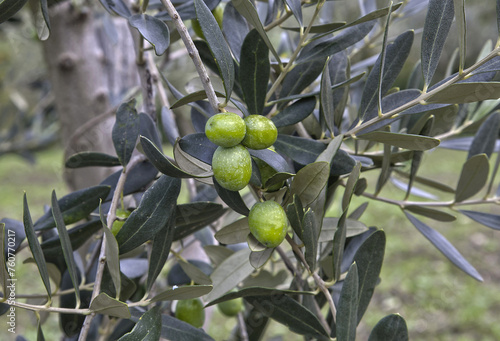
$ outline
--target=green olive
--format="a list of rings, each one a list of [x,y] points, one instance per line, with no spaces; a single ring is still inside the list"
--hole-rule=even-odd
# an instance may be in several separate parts
[[[243,301],[241,297],[238,298],[222,302],[217,304],[217,306],[220,312],[224,315],[229,317],[233,317],[243,310],[244,306],[243,305]]]
[[[246,130],[246,126],[244,120],[235,113],[227,112],[225,113],[221,113],[211,116],[208,120],[205,126],[205,134],[210,141],[219,146],[226,147],[232,147],[237,145],[242,141],[245,136]]]
[[[117,209],[116,214],[116,216],[118,219],[114,221],[111,228],[111,232],[112,232],[115,237],[119,231],[120,231],[124,224],[126,219],[130,216],[131,212],[127,210],[121,209]]]
[[[288,226],[287,216],[282,207],[276,201],[267,201],[256,203],[251,209],[248,218],[248,222],[251,233],[260,243],[269,248],[273,248],[279,246],[285,238]]]
[[[264,116],[258,115],[248,115],[244,120],[246,124],[246,133],[245,137],[242,142],[243,145],[249,148],[254,149],[264,149],[270,147],[276,141],[278,133],[275,124],[271,120]]]
[[[247,149],[241,145],[235,145],[237,146],[227,148],[223,147],[218,147],[215,152],[212,159],[212,167],[215,179],[216,179],[220,186],[232,191],[238,191],[244,188],[249,183],[252,169],[251,158]]]
[[[180,300],[177,304],[175,313],[175,317],[178,319],[188,323],[195,327],[199,328],[203,326],[205,319],[205,315],[204,306],[200,298],[196,298],[194,299]]]
[[[217,6],[213,11],[212,9],[212,13],[218,24],[219,28],[221,28],[222,30],[223,22],[223,16],[224,10],[221,6]],[[192,27],[197,36],[204,40],[205,40],[205,38],[198,20],[196,19],[192,19],[191,21]]]

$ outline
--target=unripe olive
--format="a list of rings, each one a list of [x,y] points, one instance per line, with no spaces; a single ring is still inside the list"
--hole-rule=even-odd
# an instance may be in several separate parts
[[[227,112],[225,113],[221,113],[211,116],[208,120],[205,126],[205,134],[210,141],[219,146],[226,147],[231,147],[235,146],[241,142],[245,136],[246,130],[246,125],[243,119],[235,113]]]
[[[264,149],[270,147],[276,141],[278,133],[275,124],[271,120],[264,116],[260,115],[248,115],[244,120],[246,124],[246,133],[245,137],[242,142],[243,145],[249,148],[254,149]]]
[[[281,244],[287,234],[288,222],[286,214],[281,206],[276,201],[266,201],[257,203],[251,208],[248,218],[248,222],[251,233],[260,243],[269,248],[277,247]]]
[[[227,148],[223,147],[218,147],[215,152],[212,159],[212,167],[215,179],[216,179],[220,186],[232,191],[238,191],[244,188],[249,183],[252,169],[251,158],[247,149],[241,145],[235,145],[237,146]]]
[[[217,306],[220,312],[224,315],[228,317],[232,317],[236,316],[239,312],[243,310],[244,306],[243,305],[243,299],[240,297],[238,298],[222,302],[217,304]]]
[[[195,327],[199,328],[203,326],[205,319],[205,315],[204,306],[200,298],[193,298],[195,299],[180,300],[177,304],[175,313],[175,317],[178,319],[188,323]]]
[[[114,221],[111,228],[111,232],[112,232],[115,237],[119,231],[120,231],[124,224],[126,219],[130,216],[131,212],[127,210],[121,209],[117,209],[116,214],[116,216],[118,219]]]

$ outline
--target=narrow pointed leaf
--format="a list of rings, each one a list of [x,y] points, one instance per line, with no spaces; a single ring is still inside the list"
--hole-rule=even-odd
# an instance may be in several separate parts
[[[175,223],[176,228],[184,229],[188,229],[198,225],[204,226],[208,225],[217,219],[227,211],[221,204],[205,201],[201,201],[199,202],[194,202],[183,204],[178,204],[176,208]]]
[[[438,92],[425,101],[428,103],[442,103],[453,104],[472,103],[487,100],[500,98],[500,82],[466,82],[464,83],[455,83]]]
[[[120,301],[112,298],[105,293],[100,293],[91,303],[89,309],[94,312],[114,317],[123,318],[127,319],[131,317],[129,309],[126,303]]]
[[[274,295],[278,294],[289,295],[298,295],[296,294],[305,295],[314,295],[314,292],[310,291],[283,290],[281,290],[273,287],[269,287],[249,286],[250,287],[245,287],[237,291],[232,291],[212,301],[204,306],[207,307],[226,301],[232,300],[238,298],[243,298],[249,296],[261,296],[270,298]]]
[[[428,240],[454,264],[463,271],[473,278],[479,281],[483,281],[482,276],[478,272],[459,252],[447,239],[438,232],[417,219],[409,213],[405,212],[405,214],[410,221]]]
[[[172,210],[165,226],[154,236],[152,246],[149,266],[148,273],[146,290],[149,292],[163,268],[168,258],[170,252],[171,246],[174,236],[175,231],[174,227],[175,219],[175,210]]]
[[[201,328],[197,328],[192,326],[188,323],[177,319],[171,316],[162,313],[161,318],[161,335],[164,339],[168,340],[191,341],[189,340],[204,341],[214,341],[214,339],[206,333]]]
[[[382,88],[385,69],[385,64],[387,48],[387,37],[388,35],[391,16],[391,11],[393,4],[391,0],[390,5],[389,15],[387,16],[384,33],[382,44],[382,50],[378,59],[380,70],[378,79],[377,100],[377,110],[379,115],[381,115],[383,111],[382,106],[382,96],[383,98]]]
[[[124,0],[100,0],[100,2],[103,6],[109,13],[113,14],[115,13],[120,16],[124,18],[127,18],[132,15],[130,10],[128,6],[122,1]]]
[[[406,194],[406,198],[408,198],[410,194],[419,168],[422,160],[423,155],[423,151],[415,151],[412,158],[408,187]],[[419,132],[419,135],[425,136],[429,136],[431,133],[434,121],[434,117],[432,116],[424,122],[425,123]]]
[[[318,247],[319,229],[320,227],[316,220],[314,212],[309,208],[304,214],[302,225],[303,229],[302,240],[304,243],[305,250],[304,255],[307,263],[312,271],[316,268],[316,264]]]
[[[459,45],[459,72],[463,71],[465,66],[466,52],[466,25],[465,4],[465,0],[454,0],[454,7],[456,18],[456,22],[458,27]]]
[[[43,251],[39,243],[38,238],[35,232],[31,216],[29,209],[27,200],[26,193],[24,193],[23,202],[23,219],[25,232],[29,247],[32,253],[34,259],[36,263],[41,278],[46,290],[49,297],[51,297],[50,279],[46,261],[44,256]],[[4,254],[2,251],[2,257]]]
[[[471,219],[483,225],[491,228],[496,230],[500,230],[500,215],[496,215],[494,214],[474,211],[466,210],[458,210],[462,213]]]
[[[310,48],[303,49],[298,58],[297,57],[297,62],[302,63],[317,59],[325,58],[343,50],[355,44],[366,36],[373,28],[375,24],[375,19],[346,29],[335,37],[316,43],[313,42]]]
[[[238,191],[231,191],[224,188],[218,184],[214,177],[213,179],[214,186],[218,194],[223,201],[231,208],[235,211],[243,215],[248,216],[250,210],[248,208],[242,198]]]
[[[118,157],[122,165],[125,167],[129,161],[135,148],[139,132],[140,123],[139,122],[139,116],[135,108],[136,100],[132,98],[129,102],[121,104],[116,113],[116,121],[112,130],[112,137],[114,146]]]
[[[300,122],[310,115],[315,108],[316,104],[316,97],[313,96],[300,99],[277,114],[277,115],[272,117],[271,119],[277,128],[292,125]]]
[[[301,1],[299,0],[285,0],[286,3],[292,12],[297,21],[302,28],[303,25],[303,21],[302,12]]]
[[[293,332],[298,334],[312,337],[317,340],[329,340],[330,338],[322,325],[314,314],[302,305],[287,295],[278,293],[270,297],[264,296],[246,296],[245,300],[252,305],[263,314],[288,327]]]
[[[235,244],[245,242],[247,239],[247,237],[250,232],[248,224],[248,217],[245,217],[225,226],[217,232],[214,236],[220,244]]]
[[[285,77],[283,81],[281,90],[278,97],[280,98],[287,97],[293,95],[299,94],[305,89],[313,83],[323,70],[324,65],[325,57],[319,61],[317,60],[312,60],[308,62],[300,64],[293,68]]]
[[[75,295],[77,304],[78,306],[80,303],[79,276],[73,253],[73,251],[64,220],[57,199],[55,191],[52,191],[52,198],[51,202],[52,206],[52,212],[60,239],[62,247],[63,255],[73,287],[75,291]]]
[[[62,213],[63,220],[65,224],[70,224],[81,220],[87,218],[87,216],[99,206],[99,202],[107,197],[111,187],[101,185],[80,190],[69,194],[58,200],[58,205]],[[51,212],[47,212],[36,221],[34,226],[35,230],[44,230],[55,227],[55,222]]]
[[[231,256],[225,259],[222,263],[217,266],[211,276],[214,288],[207,297],[207,301],[213,300],[221,296],[235,287],[255,270],[248,260],[251,252],[249,249],[245,248],[232,254]]]
[[[273,54],[277,61],[280,62],[280,58],[269,38],[260,20],[259,15],[253,3],[249,0],[242,0],[231,2],[236,9],[259,33],[270,50]]]
[[[426,136],[407,134],[403,134],[380,131],[375,131],[359,136],[360,139],[365,139],[371,141],[378,142],[397,147],[407,149],[418,151],[423,151],[431,149],[437,147],[441,141],[438,139]]]
[[[458,183],[456,188],[455,199],[456,202],[461,202],[471,197],[479,192],[483,188],[486,183],[489,171],[489,164],[488,157],[484,154],[478,154],[467,160],[463,166]]]
[[[4,22],[15,15],[19,10],[24,7],[28,0],[3,0],[0,4],[0,24]]]
[[[416,214],[417,214],[433,219],[437,221],[447,222],[451,222],[456,220],[455,216],[445,212],[438,210],[426,207],[414,205],[409,205],[411,206],[405,206],[404,209]]]
[[[361,164],[362,163],[358,162],[357,163],[353,170],[349,176],[346,184],[344,194],[342,200],[342,211],[346,211],[348,208],[358,180],[359,178],[361,168]]]
[[[305,208],[309,205],[318,197],[322,190],[326,185],[330,172],[330,165],[326,162],[322,161],[312,163],[299,170],[294,179],[290,188],[290,193],[298,196]]]
[[[409,340],[408,331],[406,322],[402,316],[398,314],[392,314],[385,317],[378,322],[373,329],[369,336],[368,341],[405,341]]]
[[[333,266],[333,278],[336,282],[340,279],[341,273],[341,268],[344,250],[345,243],[347,235],[347,226],[346,222],[347,210],[344,210],[341,216],[338,220],[333,238],[332,264]]]
[[[197,298],[205,295],[211,292],[213,288],[211,285],[193,285],[191,286],[184,286],[166,290],[166,291],[162,292],[155,296],[151,299],[151,303],[162,301],[183,300]]]
[[[398,36],[392,44],[388,45],[385,51],[385,55],[380,55],[369,74],[364,87],[359,110],[359,117],[365,121],[374,117],[377,113],[377,105],[379,100],[379,96],[384,97],[389,89],[391,88],[402,69],[411,49],[414,38],[414,32],[410,30],[405,32]],[[387,111],[383,102],[384,112],[388,112]],[[385,59],[383,65],[381,59]],[[382,64],[383,68],[381,69]]]
[[[196,158],[206,163],[211,165],[211,162],[213,154],[218,147],[209,140],[204,133],[196,133],[194,134],[190,134],[185,136],[179,140],[179,146],[183,151]]]
[[[356,337],[356,333],[358,310],[358,294],[359,290],[358,271],[356,263],[353,263],[350,268],[344,281],[340,295],[338,306],[336,322],[336,338],[340,341],[355,341]]]
[[[162,322],[161,319],[160,306],[156,306],[144,313],[131,331],[120,338],[119,341],[150,341],[159,340],[161,335]]]
[[[293,202],[287,205],[286,210],[287,217],[292,228],[297,236],[302,240],[303,236],[303,228],[304,210],[301,202],[298,196],[295,194],[293,197]]]
[[[187,95],[179,99],[174,103],[170,106],[170,109],[175,109],[194,102],[201,101],[207,98],[207,94],[206,94],[205,90],[201,90],[194,92]],[[215,94],[219,97],[225,97],[225,94],[221,93],[222,92],[215,91]]]
[[[213,57],[217,65],[224,86],[227,103],[230,99],[234,84],[235,77],[235,73],[232,55],[217,22],[207,5],[201,0],[194,0],[194,6],[196,11],[196,15]]]
[[[322,73],[320,91],[321,116],[325,123],[327,128],[331,133],[333,137],[334,134],[334,106],[332,92],[331,88],[332,82],[330,76],[329,64],[329,60],[327,60],[324,69]]]
[[[180,192],[181,180],[163,175],[145,192],[137,209],[128,217],[123,226],[116,236],[117,241],[120,247],[120,254],[128,252],[143,244],[145,242],[152,239],[168,222],[171,217],[171,212],[175,210],[176,202]]]
[[[249,26],[246,19],[236,10],[232,2],[228,2],[224,8],[223,23],[223,32],[231,32],[231,34],[226,35],[227,42],[233,52],[233,54],[239,63],[240,54],[243,42],[249,31]]]
[[[162,173],[169,176],[179,178],[185,178],[210,177],[213,175],[212,172],[197,175],[189,173],[183,170],[171,160],[160,151],[158,147],[154,145],[152,141],[147,138],[143,136],[140,136],[141,145],[145,154],[153,165]]]
[[[316,162],[324,161],[327,162],[332,163],[332,162],[340,147],[342,143],[343,139],[343,135],[338,135],[329,142],[327,148],[317,157]]]
[[[356,252],[354,257],[354,261],[357,265],[359,281],[358,312],[358,324],[362,318],[369,304],[374,292],[375,287],[378,281],[383,261],[385,250],[386,240],[385,233],[381,230],[377,230],[366,239]]]
[[[118,244],[113,234],[108,226],[107,226],[105,218],[100,205],[99,210],[100,218],[103,228],[104,233],[106,240],[106,264],[112,280],[115,290],[117,299],[120,297],[121,283],[120,265],[119,254],[119,249]]]
[[[270,72],[269,49],[259,33],[254,29],[246,36],[241,48],[240,67],[239,77],[244,99],[248,109],[251,114],[262,114],[264,107],[266,94],[268,86]]]
[[[145,14],[134,14],[128,18],[130,25],[138,30],[141,35],[154,47],[156,55],[160,56],[165,53],[170,43],[170,33],[168,27],[165,22],[159,19],[149,15]]]
[[[253,268],[258,269],[259,269],[265,265],[272,255],[274,248],[267,248],[261,251],[252,251],[249,257],[249,261]]]
[[[77,250],[98,231],[102,228],[102,223],[98,220],[91,220],[91,221],[84,223],[73,228],[68,231],[68,235],[70,239],[73,250]],[[58,235],[44,241],[40,245],[46,260],[50,262],[54,262],[54,259],[59,259],[62,252],[60,238]]]
[[[421,49],[421,62],[425,85],[425,89],[431,82],[434,74],[437,68],[440,57],[454,17],[454,7],[453,0],[430,0],[423,30]]]
[[[211,279],[210,279],[209,275],[208,275],[198,267],[190,262],[183,260],[179,260],[178,263],[181,267],[184,272],[194,283],[202,285],[211,285],[212,283]]]
[[[330,63],[329,67],[331,82],[334,84],[338,84],[342,83],[346,81],[350,78],[350,63],[346,49],[334,55],[330,59]],[[333,89],[332,97],[334,110],[334,122],[337,127],[341,127],[343,116],[347,102],[349,93],[348,88],[344,87]]]
[[[478,130],[475,135],[470,147],[468,155],[468,159],[475,155],[480,154],[486,154],[490,158],[495,149],[496,142],[500,131],[500,113],[497,112],[492,114],[483,122]]]
[[[117,157],[102,153],[94,152],[82,152],[73,155],[66,160],[65,165],[66,168],[76,168],[97,166],[98,167],[113,167],[121,165],[120,161]]]

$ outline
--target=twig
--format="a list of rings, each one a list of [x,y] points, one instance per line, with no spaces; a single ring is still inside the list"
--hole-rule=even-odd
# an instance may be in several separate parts
[[[145,155],[140,155],[132,158],[127,166],[121,174],[118,180],[111,203],[106,222],[108,226],[112,226],[112,224],[116,218],[116,210],[118,206],[128,173],[134,168],[134,166],[145,160]],[[92,297],[91,301],[97,297],[100,291],[106,260],[106,250],[107,246],[105,233],[103,234],[99,259],[94,285],[94,289],[92,293]],[[85,341],[90,328],[91,323],[96,313],[93,312],[86,316],[78,341]]]
[[[335,323],[336,309],[333,299],[330,292],[326,286],[324,281],[316,273],[311,270],[305,259],[304,255],[296,243],[287,235],[286,239],[292,248],[293,252],[294,252],[310,274],[312,275],[315,282],[318,287],[324,294],[330,307],[331,313],[332,311],[333,320]],[[326,330],[330,333],[330,328],[323,315],[319,313],[319,317]]]
[[[177,30],[181,37],[188,52],[188,54],[192,59],[210,103],[215,112],[220,112],[219,104],[220,104],[205,67],[202,62],[199,54],[190,36],[186,27],[182,21],[178,13],[170,0],[160,0],[165,7],[170,17],[172,18]]]
[[[400,106],[386,113],[376,117],[357,126],[345,133],[345,136],[350,135],[354,137],[356,134],[369,127],[376,124],[381,121],[395,117],[400,113],[418,104],[426,104],[426,101],[441,91],[461,80],[465,79],[468,75],[490,60],[498,56],[500,52],[500,47],[496,48],[480,61],[463,71],[463,74],[458,74],[442,84],[429,91],[422,93],[419,97]]]

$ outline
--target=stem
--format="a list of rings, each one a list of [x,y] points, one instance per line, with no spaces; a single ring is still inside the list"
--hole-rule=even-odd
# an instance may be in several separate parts
[[[320,1],[317,5],[314,13],[311,19],[309,24],[306,28],[303,34],[300,35],[299,43],[298,43],[297,47],[293,53],[284,69],[273,84],[271,88],[268,92],[266,96],[266,103],[268,102],[272,95],[276,90],[283,80],[287,74],[293,67],[293,63],[297,57],[302,48],[315,20],[319,13],[325,1]]]
[[[127,176],[131,169],[136,165],[145,160],[145,156],[141,155],[132,158],[127,166],[121,174],[116,186],[111,203],[106,222],[108,226],[112,226],[112,224],[116,218],[116,212],[123,190]],[[97,272],[94,284],[91,301],[92,301],[99,295],[106,261],[106,235],[103,234]],[[91,323],[96,314],[97,313],[93,312],[86,316],[78,341],[83,341],[87,339],[87,335],[90,329]]]
[[[60,313],[73,314],[88,315],[91,311],[87,308],[79,308],[81,309],[70,308],[48,307],[44,305],[35,305],[27,304],[19,302],[12,302],[11,306],[12,306],[32,311],[38,312],[42,311],[43,312],[51,312]]]
[[[354,137],[357,133],[383,120],[391,118],[404,111],[418,104],[426,104],[426,100],[430,98],[451,85],[461,80],[465,79],[467,75],[468,75],[485,63],[497,56],[500,52],[500,48],[496,48],[480,61],[463,71],[463,74],[458,74],[446,82],[428,92],[423,92],[419,97],[400,106],[386,113],[376,117],[357,126],[344,134],[346,135],[350,135]]]
[[[172,18],[177,30],[181,37],[187,50],[189,55],[193,61],[193,62],[201,80],[209,101],[212,107],[216,113],[220,111],[219,107],[220,103],[216,95],[206,69],[202,62],[199,54],[190,36],[186,27],[182,21],[178,13],[170,0],[160,0],[165,7],[170,17]]]
[[[308,272],[312,275],[315,282],[318,287],[324,294],[330,307],[332,313],[334,323],[335,322],[336,314],[336,308],[332,298],[331,294],[326,286],[324,281],[320,278],[318,274],[314,272],[312,272],[309,266],[306,261],[302,252],[296,243],[287,235],[286,239],[292,248],[292,249],[297,256],[301,262],[306,268]],[[320,318],[329,334],[330,332],[330,328],[328,324],[324,318],[322,314],[320,314]]]
[[[410,201],[402,200],[404,201],[390,199],[377,196],[373,194],[367,193],[363,193],[362,195],[367,198],[377,200],[386,203],[398,206],[402,208],[409,206],[416,206],[439,207],[447,207],[451,208],[457,206],[477,205],[482,204],[500,204],[500,198],[477,199],[459,202],[455,202],[454,200],[448,201],[431,202],[415,201]]]

